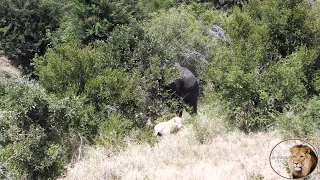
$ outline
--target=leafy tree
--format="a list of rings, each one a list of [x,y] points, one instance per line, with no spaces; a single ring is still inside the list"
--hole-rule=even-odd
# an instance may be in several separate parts
[[[146,24],[147,30],[146,29],[147,34],[151,41],[154,50],[152,56],[161,60],[168,60],[167,64],[171,65],[175,62],[178,62],[192,70],[196,74],[201,72],[202,66],[206,64],[206,58],[209,53],[213,48],[216,43],[212,37],[205,32],[210,28],[202,21],[196,19],[196,14],[193,13],[192,9],[190,10],[185,6],[181,6],[177,8],[172,8],[167,11],[161,11],[151,20]]]
[[[124,69],[113,67],[108,60],[103,58],[103,54],[100,48],[102,42],[93,45],[82,48],[79,48],[72,44],[65,44],[58,47],[47,52],[45,56],[35,58],[34,62],[35,64],[36,72],[39,77],[39,83],[43,85],[48,91],[62,97],[71,97],[75,95],[83,97],[83,110],[79,112],[83,118],[75,125],[91,140],[93,140],[98,131],[97,131],[100,124],[108,119],[109,115],[113,112],[118,113],[125,117],[131,118],[138,112],[141,98],[140,79],[139,73],[133,69],[128,72]],[[131,120],[136,122],[136,119],[132,118]]]
[[[46,36],[47,34],[55,31],[59,26],[61,15],[60,8],[62,7],[58,4],[53,2],[43,3],[42,1],[34,0],[3,0],[0,5],[0,49],[4,51],[7,56],[17,65],[21,65],[30,70],[30,63],[35,54],[43,55],[45,52],[50,41]]]
[[[34,59],[35,72],[39,77],[39,83],[43,85],[49,92],[52,92],[63,96],[69,94],[75,95],[79,95],[84,92],[87,81],[92,78],[101,73],[104,66],[102,59],[101,53],[92,47],[89,46],[82,49],[77,47],[77,45],[73,44],[65,44],[48,51],[45,55]]]
[[[205,75],[212,86],[208,86],[220,95],[221,100],[229,105],[229,115],[231,122],[246,131],[269,126],[273,123],[272,119],[278,114],[292,108],[296,108],[298,103],[308,97],[308,91],[314,93],[316,78],[312,78],[318,71],[313,67],[316,63],[314,50],[317,46],[317,31],[309,25],[319,21],[314,19],[308,9],[310,8],[309,4],[304,1],[258,1],[251,1],[242,9],[234,8],[231,15],[222,21],[222,26],[230,39],[231,44],[226,44],[216,50],[212,56],[212,62],[207,68]]]
[[[103,54],[104,61],[108,64],[108,67],[113,68],[118,68],[125,69],[129,71],[134,70],[132,69],[139,68],[143,72],[148,66],[149,62],[149,58],[153,53],[153,48],[151,42],[146,34],[146,30],[142,28],[142,25],[138,22],[134,22],[129,25],[122,25],[115,28],[113,32],[111,32],[107,40],[100,46],[100,50]]]
[[[140,20],[144,18],[144,13],[141,6],[140,1],[136,0],[135,1],[123,0],[118,1],[112,0],[105,0],[89,1],[77,0],[75,1],[68,1],[67,6],[68,11],[64,13],[63,17],[64,21],[61,23],[61,27],[56,35],[54,35],[56,41],[64,43],[65,42],[79,41],[84,44],[88,44],[97,40],[104,40],[108,39],[109,35],[117,26],[122,25],[130,24],[134,20]]]
[[[142,0],[142,5],[145,11],[149,13],[152,13],[162,9],[168,10],[168,9],[174,5],[173,0]]]
[[[270,1],[263,2],[259,0],[254,0],[249,2],[245,10],[252,17],[258,21],[264,22],[268,27],[268,40],[270,43],[269,49],[268,51],[270,58],[277,58],[279,54],[281,57],[285,57],[290,54],[296,51],[300,45],[307,45],[308,47],[312,46],[313,39],[317,38],[308,25],[311,19],[314,23],[316,19],[311,17],[309,13],[311,8],[311,4],[304,0],[292,1],[288,0],[282,1],[268,0]]]
[[[120,69],[108,69],[110,68],[104,70],[102,74],[93,78],[89,80],[85,88],[86,94],[86,99],[88,102],[93,104],[98,112],[104,113],[108,116],[112,112],[116,112],[120,113],[124,116],[130,118],[134,116],[140,104],[141,97],[140,80],[139,73],[137,72],[127,73]]]
[[[220,9],[228,9],[234,6],[238,6],[238,7],[242,8],[244,4],[248,2],[248,0],[174,0],[172,1],[176,4],[185,3],[185,4],[198,3],[208,3],[212,4],[215,8]]]
[[[59,99],[54,96],[48,95],[44,89],[38,85],[21,78],[19,82],[13,82],[5,84],[0,84],[2,91],[0,98],[1,99],[0,106],[2,110],[0,113],[0,160],[1,164],[0,171],[1,171],[0,178],[3,179],[46,179],[58,177],[63,170],[67,161],[67,151],[69,145],[66,141],[70,131],[77,120],[77,109],[79,108],[77,100],[66,99]]]

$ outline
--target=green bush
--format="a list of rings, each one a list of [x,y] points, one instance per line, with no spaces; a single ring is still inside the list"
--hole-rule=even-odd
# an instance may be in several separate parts
[[[270,55],[277,55],[279,54],[283,57],[285,57],[296,51],[296,48],[302,45],[306,44],[307,46],[311,46],[312,39],[316,38],[315,37],[310,28],[307,26],[309,18],[308,15],[310,7],[311,8],[310,4],[306,1],[302,0],[292,1],[288,0],[282,1],[276,1],[272,0],[263,5],[260,5],[262,9],[261,15],[262,21],[264,21],[268,24],[269,34],[269,39],[268,39],[271,43],[269,47],[269,51]]]
[[[97,50],[90,46],[83,48],[79,48],[74,44],[64,44],[48,51],[44,56],[39,56],[34,59],[35,74],[39,76],[39,83],[47,89],[48,91],[56,94],[62,96],[69,94],[74,95],[79,95],[83,93],[87,82],[92,78],[102,73],[102,69],[105,65],[103,64],[102,57],[101,53]]]
[[[276,122],[277,127],[282,130],[283,135],[289,138],[296,138],[298,137],[303,138],[307,137],[311,135],[311,136],[319,130],[320,124],[319,108],[320,102],[319,97],[315,97],[311,99],[300,108],[300,111],[292,111],[284,115],[279,117]]]
[[[158,11],[162,9],[165,9],[166,10],[173,6],[173,0],[141,0],[143,7],[143,8],[146,12],[151,13]]]
[[[203,56],[207,53],[205,50],[209,49],[212,42],[212,38],[208,35],[206,33],[207,28],[202,21],[198,21],[195,16],[192,10],[188,10],[186,6],[181,6],[177,8],[172,8],[167,11],[161,11],[152,18],[146,25],[147,31],[146,29],[147,34],[151,41],[154,49],[154,54],[152,54],[153,58],[158,56],[161,59],[165,59],[172,63],[177,62],[188,67],[196,72],[199,71],[200,73],[200,68],[204,63]],[[194,57],[195,54],[201,57]]]
[[[309,12],[307,17],[306,24],[307,28],[310,29],[312,36],[313,37],[308,40],[310,40],[310,44],[314,47],[316,47],[320,45],[320,27],[319,29],[320,21],[320,12],[319,14],[320,8],[320,3],[314,3],[311,9],[308,10],[308,12]]]
[[[120,69],[105,69],[103,74],[89,80],[85,88],[86,94],[86,99],[89,103],[93,104],[98,112],[102,112],[108,115],[112,112],[118,112],[122,114],[127,117],[133,117],[137,109],[140,104],[141,96],[142,96],[140,86],[139,87],[140,78],[138,73],[127,73]]]
[[[217,92],[223,103],[227,104],[229,107],[229,118],[231,122],[240,128],[247,131],[256,126],[262,125],[256,122],[255,117],[259,115],[257,111],[254,107],[259,99],[259,73],[256,68],[265,61],[266,53],[266,45],[264,39],[266,37],[267,31],[266,26],[255,21],[248,15],[243,13],[240,11],[235,11],[233,15],[225,22],[226,29],[231,39],[231,44],[220,47],[213,53],[211,62],[209,66],[207,66],[204,74],[208,84],[206,92],[210,94]]]
[[[309,101],[306,107],[306,110],[302,113],[301,114],[302,119],[309,123],[314,129],[314,130],[319,129],[320,123],[320,117],[319,113],[320,109],[320,100],[318,96],[316,96],[310,100]]]
[[[0,5],[0,28],[0,49],[8,56],[10,60],[19,65],[20,64],[30,69],[30,62],[36,53],[42,55],[44,54],[50,41],[47,37],[47,34],[55,31],[59,27],[60,17],[61,19],[60,5],[51,1],[45,3],[41,1],[35,1],[23,0],[19,1],[13,0],[3,0]]]
[[[198,68],[204,59],[197,57],[193,57],[194,54],[200,54],[211,46],[211,37],[207,36],[205,33],[206,28],[201,21],[197,21],[195,16],[192,12],[191,7],[189,10],[185,5],[180,7],[171,9],[167,12],[163,10],[156,13],[154,15],[149,21],[145,22],[132,21],[129,25],[122,25],[117,27],[110,34],[104,45],[101,46],[101,51],[104,52],[104,58],[108,63],[109,67],[114,68],[124,68],[129,70],[137,68],[146,76],[145,71],[149,72],[153,70],[151,66],[153,62],[151,61],[159,61],[159,67],[164,67],[166,65],[172,66],[174,62],[179,62],[193,68],[193,69]],[[169,61],[165,63],[166,59]]]
[[[209,4],[210,2],[210,5],[217,9],[228,9],[232,7],[237,6],[241,8],[242,8],[243,4],[244,6],[248,1],[246,0],[173,0],[174,4],[181,4],[179,3],[187,4],[198,3]]]
[[[97,133],[99,125],[109,116],[111,112],[116,112],[121,114],[125,117],[130,118],[135,125],[140,126],[147,120],[133,117],[142,110],[141,106],[142,94],[140,85],[141,81],[140,73],[132,68],[128,73],[125,68],[122,69],[114,67],[109,58],[104,58],[104,47],[109,45],[99,41],[95,45],[79,48],[70,44],[65,44],[51,50],[44,56],[35,58],[34,62],[37,74],[39,77],[39,83],[45,87],[50,93],[54,93],[60,97],[71,97],[76,95],[81,97],[81,106],[84,108],[78,112],[82,117],[75,126],[90,140],[93,140]]]
[[[45,90],[33,82],[29,82],[23,78],[19,82],[14,82],[6,85],[0,84],[1,87],[5,86],[4,91],[1,96],[0,107],[1,110],[0,115],[0,132],[1,136],[0,141],[0,151],[1,173],[0,178],[17,179],[43,179],[56,178],[64,169],[67,159],[66,149],[69,148],[64,139],[68,137],[70,125],[78,118],[76,114],[78,107],[77,102],[69,99],[57,99],[56,97],[48,95]]]
[[[124,138],[127,136],[132,128],[132,123],[129,119],[125,119],[119,114],[111,114],[105,121],[101,123],[98,130],[98,134],[96,140],[99,144],[103,144],[109,146],[124,146],[125,144]]]
[[[280,107],[286,108],[289,104],[294,104],[294,100],[302,100],[307,97],[307,92],[305,84],[306,78],[304,71],[305,66],[309,64],[308,62],[315,60],[312,55],[307,49],[301,48],[302,49],[284,59],[282,59],[275,63],[265,74],[262,78],[261,82],[263,90],[261,92],[261,100],[266,102],[265,106],[273,106],[273,109],[277,109],[275,108]]]
[[[142,27],[142,25],[135,21],[129,25],[125,25],[119,26],[112,31],[104,44],[100,43],[100,50],[103,54],[104,60],[108,66],[108,67],[113,68],[120,68],[127,69],[130,71],[134,69],[139,68],[143,72],[149,65],[149,56],[151,56],[153,47],[150,43],[145,31]]]
[[[64,26],[77,27],[75,35],[73,32],[66,28],[61,29],[57,37],[69,36],[69,34],[79,40],[85,44],[88,44],[97,40],[107,40],[109,35],[117,26],[122,25],[130,24],[134,19],[141,19],[145,16],[141,6],[139,2],[135,1],[124,0],[116,1],[108,0],[86,1],[77,0],[70,2],[70,13],[65,13],[64,17],[66,21],[62,25]],[[73,40],[71,39],[65,39],[68,40]]]
[[[310,6],[305,1],[276,1],[272,0],[265,2],[258,1],[250,1],[241,12],[238,8],[234,8],[230,16],[225,18],[222,22],[222,26],[230,39],[231,43],[216,49],[212,54],[212,60],[209,66],[206,67],[204,75],[208,83],[206,91],[210,96],[222,100],[222,102],[228,105],[229,119],[233,123],[238,127],[247,131],[264,128],[271,126],[278,114],[283,112],[284,110],[297,108],[304,99],[317,94],[317,77],[318,71],[315,67],[316,61],[316,47],[317,32],[312,24],[319,21],[312,17],[314,13],[309,13],[308,9]],[[212,92],[218,95],[210,95]]]

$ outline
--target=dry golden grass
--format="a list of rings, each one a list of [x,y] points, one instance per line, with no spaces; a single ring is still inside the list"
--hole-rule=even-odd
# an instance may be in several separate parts
[[[77,179],[81,180],[106,179],[140,179],[163,180],[170,180],[179,179],[184,180],[189,179],[200,180],[224,179],[228,180],[233,179],[263,179],[272,180],[283,179],[274,173],[269,163],[269,156],[272,149],[277,143],[281,141],[281,136],[276,132],[245,134],[235,130],[231,131],[224,127],[221,119],[215,118],[211,118],[211,114],[202,113],[199,118],[192,120],[197,121],[196,125],[202,128],[195,128],[194,123],[190,123],[184,126],[182,130],[174,135],[170,135],[159,138],[159,142],[153,147],[147,144],[140,144],[128,143],[128,147],[118,153],[113,154],[103,147],[87,147],[84,151],[84,156],[80,162],[76,163],[73,167],[69,166],[66,176],[62,179]],[[198,130],[208,131],[207,133],[199,133]],[[200,140],[204,135],[205,141]],[[210,129],[212,133],[209,133]]]

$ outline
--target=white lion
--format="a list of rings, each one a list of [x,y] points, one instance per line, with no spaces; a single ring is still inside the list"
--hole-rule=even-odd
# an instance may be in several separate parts
[[[178,117],[175,117],[170,120],[166,122],[162,122],[158,124],[154,127],[154,136],[159,136],[168,134],[172,133],[176,133],[178,130],[182,128],[182,118]]]

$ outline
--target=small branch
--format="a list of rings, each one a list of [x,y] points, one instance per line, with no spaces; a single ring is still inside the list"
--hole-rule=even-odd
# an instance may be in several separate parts
[[[83,141],[82,137],[78,132],[78,134],[80,138],[80,144],[78,149],[79,153],[78,154],[78,158],[77,163],[79,163],[81,158],[82,147]],[[76,171],[74,175],[73,180],[75,180],[78,173],[78,165],[76,168]]]
[[[226,37],[224,29],[221,29],[223,28],[219,25],[215,24],[213,26],[213,31],[212,29],[208,29],[207,32],[207,34],[211,35],[228,43],[229,44],[231,44],[231,40]]]

